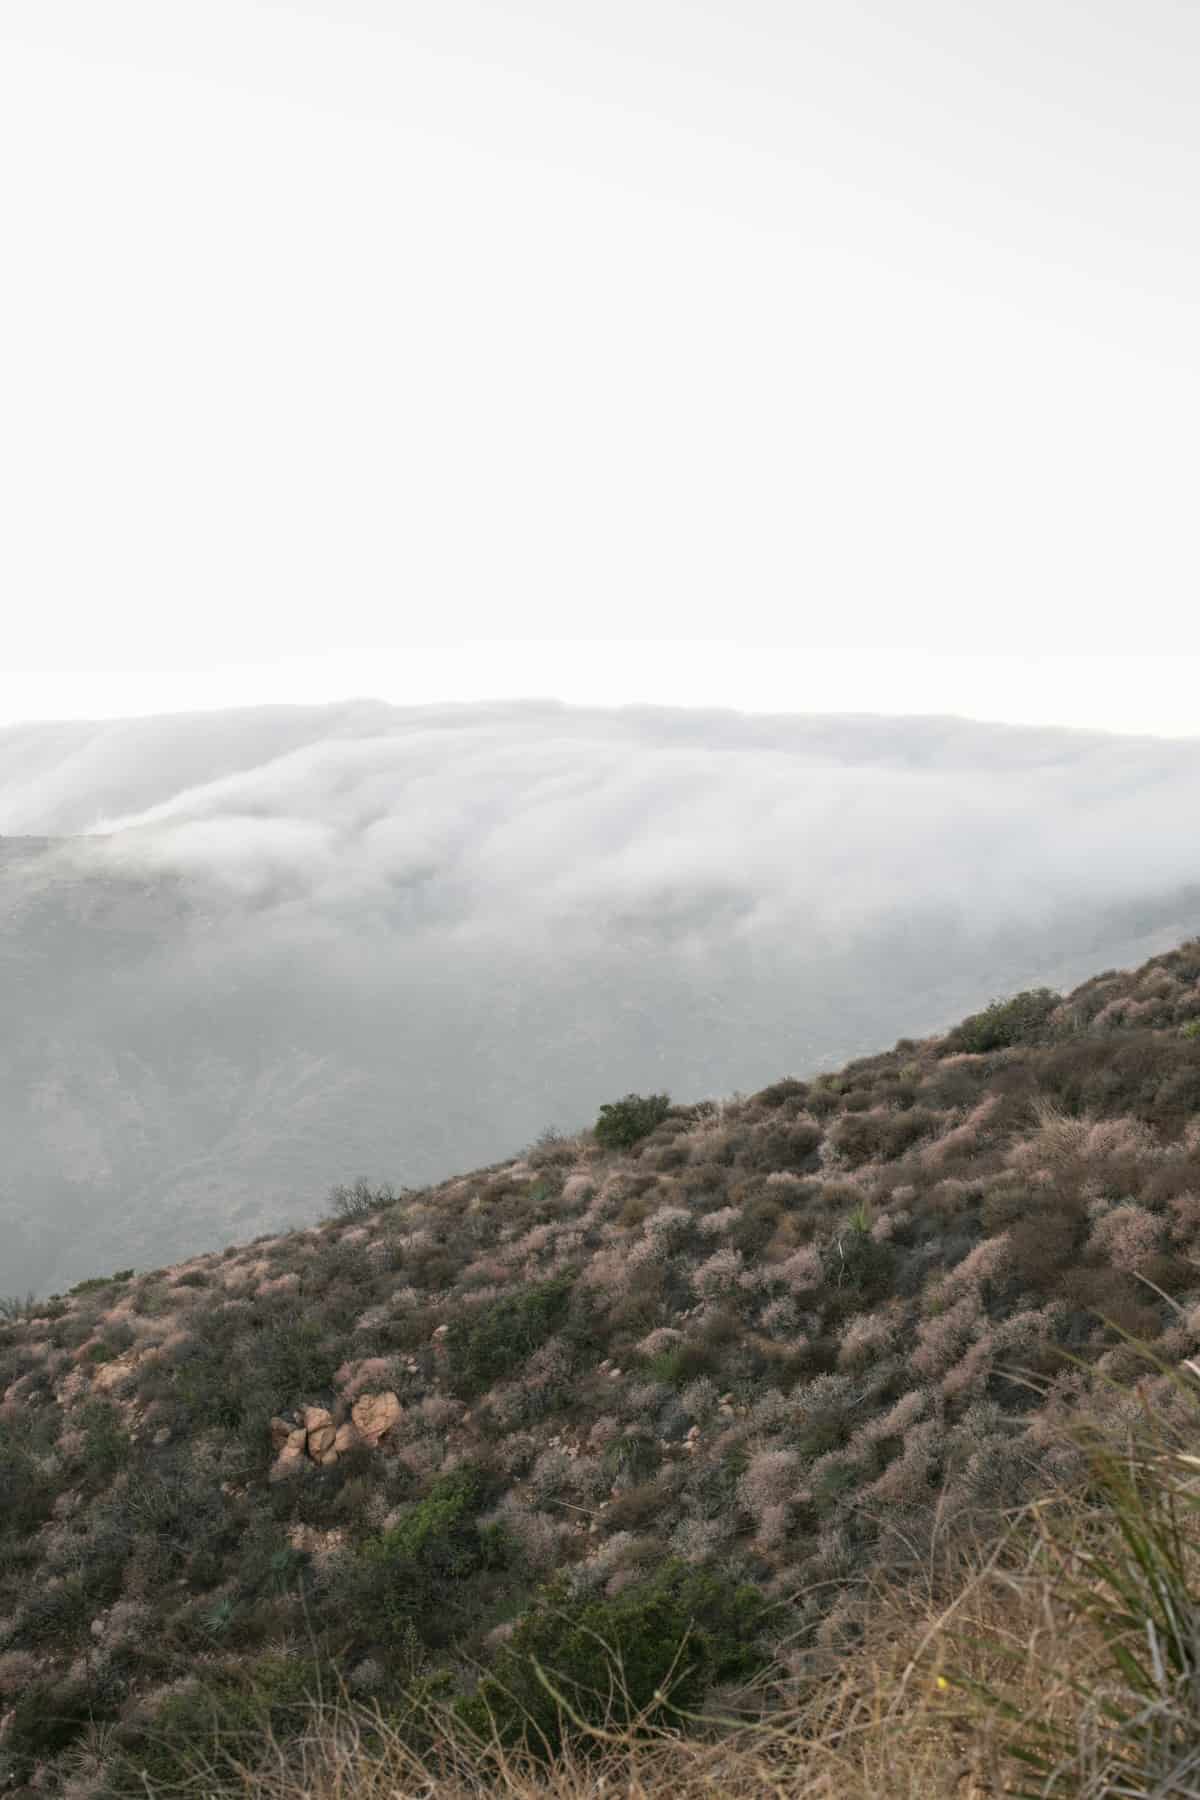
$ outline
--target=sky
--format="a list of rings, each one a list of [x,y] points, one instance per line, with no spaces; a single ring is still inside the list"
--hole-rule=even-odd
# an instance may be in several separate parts
[[[8,273],[1,293],[0,719],[98,717],[371,694],[402,703],[541,695],[592,705],[640,701],[772,711],[930,712],[1186,736],[1200,733],[1196,419],[1200,417],[1200,8],[1181,0],[822,0],[336,0],[0,0],[0,225]]]

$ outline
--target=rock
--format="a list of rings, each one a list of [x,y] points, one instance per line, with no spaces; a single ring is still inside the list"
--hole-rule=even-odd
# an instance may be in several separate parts
[[[331,1415],[327,1409],[312,1406],[304,1408],[304,1422],[307,1434],[307,1448],[309,1456],[315,1461],[324,1463],[328,1460],[336,1460],[336,1451],[331,1459],[327,1454],[333,1450],[336,1431]]]
[[[269,1428],[272,1444],[277,1453],[282,1449],[293,1432],[295,1427],[282,1417],[276,1416],[271,1419]]]
[[[351,1410],[354,1425],[362,1441],[373,1447],[401,1418],[403,1410],[397,1395],[392,1390],[375,1394],[363,1394],[354,1403]]]
[[[305,1462],[308,1433],[302,1426],[290,1430],[287,1438],[279,1450],[276,1460],[269,1473],[269,1480],[275,1481],[301,1471]]]
[[[334,1448],[340,1456],[360,1443],[359,1433],[355,1425],[349,1421],[338,1427],[334,1441]]]

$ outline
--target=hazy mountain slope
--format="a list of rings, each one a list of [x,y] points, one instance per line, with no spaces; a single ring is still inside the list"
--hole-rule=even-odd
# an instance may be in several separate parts
[[[0,733],[0,831],[65,835],[52,842],[0,840],[0,1142],[0,1259],[5,1289],[59,1287],[94,1268],[164,1260],[222,1239],[313,1217],[330,1183],[355,1170],[415,1183],[506,1154],[550,1123],[571,1128],[615,1089],[665,1086],[682,1098],[754,1086],[783,1069],[809,1073],[907,1030],[931,1030],[996,994],[1043,980],[1059,985],[1174,943],[1200,921],[1200,852],[1182,827],[1200,792],[1198,745],[970,725],[951,720],[763,719],[642,709],[600,713],[545,704],[399,709],[364,703],[159,720],[19,727]]]
[[[1200,938],[1130,974],[1096,978],[1063,1000],[1042,994],[815,1079],[780,1081],[747,1098],[656,1110],[615,1145],[599,1130],[533,1146],[525,1157],[399,1196],[348,1195],[342,1217],[152,1273],[120,1272],[0,1324],[0,1784],[99,1796],[187,1792],[185,1755],[222,1720],[229,1754],[252,1754],[268,1721],[283,1736],[303,1719],[303,1694],[343,1683],[410,1730],[409,1693],[470,1709],[487,1696],[503,1734],[521,1730],[514,1693],[551,1735],[559,1729],[528,1657],[563,1679],[604,1687],[591,1633],[627,1646],[646,1702],[688,1643],[688,1706],[778,1651],[794,1672],[856,1640],[870,1570],[926,1581],[958,1531],[988,1532],[1021,1500],[1080,1475],[1062,1428],[1095,1409],[1121,1410],[1120,1383],[1145,1372],[1121,1334],[1143,1337],[1167,1369],[1200,1348]],[[1187,1407],[1165,1377],[1155,1405]]]

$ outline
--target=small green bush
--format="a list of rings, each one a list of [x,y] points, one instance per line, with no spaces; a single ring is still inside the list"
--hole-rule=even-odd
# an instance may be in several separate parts
[[[996,1000],[980,1012],[969,1016],[946,1036],[943,1048],[946,1053],[983,1053],[1036,1039],[1042,1032],[1048,1018],[1061,1001],[1061,995],[1045,987],[1021,992],[1007,1000]]]
[[[713,1684],[747,1677],[764,1662],[761,1634],[767,1602],[759,1591],[724,1574],[670,1559],[648,1578],[609,1599],[571,1593],[563,1584],[556,1584],[524,1615],[476,1694],[460,1704],[460,1715],[473,1731],[550,1755],[583,1723],[621,1725],[652,1712],[668,1718],[695,1710]]]
[[[239,1765],[253,1763],[269,1733],[283,1739],[298,1731],[310,1714],[311,1698],[321,1690],[321,1672],[313,1660],[303,1656],[271,1654],[258,1658],[247,1670],[226,1669],[167,1699],[148,1725],[134,1724],[117,1726],[106,1791],[116,1795],[144,1796],[209,1791],[219,1782],[236,1782]]]
[[[433,1647],[447,1642],[462,1611],[474,1601],[470,1587],[459,1593],[458,1586],[483,1570],[502,1567],[508,1550],[501,1527],[480,1527],[479,1514],[495,1499],[495,1485],[479,1468],[465,1465],[438,1479],[425,1499],[416,1504],[396,1525],[368,1543],[360,1554],[365,1581],[364,1602],[371,1616],[394,1646],[416,1638]]]
[[[876,1242],[864,1220],[855,1217],[827,1246],[821,1259],[826,1282],[846,1300],[860,1308],[880,1299],[890,1290],[895,1264],[895,1252],[887,1242]]]
[[[571,1277],[560,1276],[512,1295],[506,1295],[451,1322],[446,1337],[454,1389],[462,1398],[472,1398],[517,1370],[565,1321],[572,1288]]]
[[[670,1109],[670,1098],[666,1093],[644,1096],[632,1092],[619,1101],[602,1105],[594,1130],[596,1141],[608,1150],[626,1150],[650,1134],[666,1117]]]

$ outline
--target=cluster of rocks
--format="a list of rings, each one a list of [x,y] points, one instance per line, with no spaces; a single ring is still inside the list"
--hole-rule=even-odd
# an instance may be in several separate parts
[[[277,1416],[270,1421],[270,1433],[277,1457],[270,1473],[273,1480],[302,1470],[308,1464],[327,1466],[336,1463],[341,1455],[356,1447],[374,1448],[398,1422],[403,1410],[397,1395],[390,1391],[361,1395],[352,1405],[349,1418],[337,1424],[328,1408],[313,1405],[305,1406],[292,1418]]]

